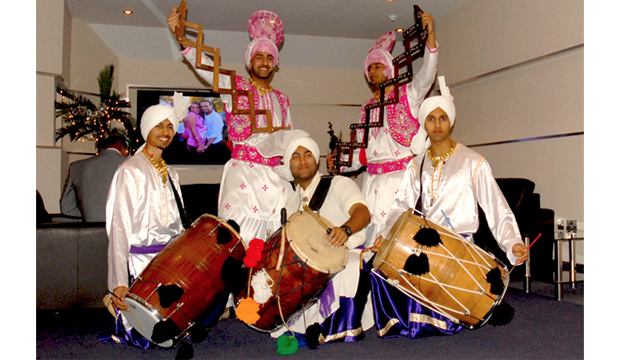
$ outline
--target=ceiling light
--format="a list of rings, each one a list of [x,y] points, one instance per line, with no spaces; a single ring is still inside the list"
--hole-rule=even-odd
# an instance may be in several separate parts
[[[127,15],[130,15],[134,12],[131,10],[126,10],[122,12]]]
[[[401,33],[405,30],[403,28],[399,28],[395,30],[398,32]]]

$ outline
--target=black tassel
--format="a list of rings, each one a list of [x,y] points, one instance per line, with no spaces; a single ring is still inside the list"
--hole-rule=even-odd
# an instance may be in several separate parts
[[[193,359],[194,355],[194,351],[192,345],[186,342],[183,342],[177,352],[175,359],[176,360],[184,360]]]
[[[154,325],[153,330],[152,336],[151,338],[154,343],[160,344],[172,339],[176,336],[178,336],[181,332],[178,326],[173,321],[167,320],[162,320]]]
[[[184,290],[179,286],[175,284],[176,285],[166,285],[158,287],[158,292],[160,304],[163,308],[167,308],[171,306],[175,302],[181,299],[182,295],[184,294]]]
[[[190,336],[192,343],[199,343],[206,339],[208,337],[209,333],[205,326],[203,324],[201,320],[199,323],[198,319],[195,319],[195,323],[192,328]]]
[[[225,227],[220,226],[217,231],[217,240],[218,244],[226,244],[231,241],[233,237],[229,229]]]
[[[495,295],[501,295],[504,290],[504,281],[503,281],[500,269],[496,267],[488,272],[486,275],[486,279],[490,285],[490,292]]]
[[[236,295],[247,285],[247,278],[248,274],[246,270],[242,268],[243,264],[241,261],[237,260],[233,257],[229,257],[229,258],[225,260],[222,266],[221,277],[225,284],[226,289]]]
[[[240,233],[240,226],[233,220],[228,220],[227,223],[238,233]]]
[[[217,242],[220,244],[225,244],[232,240],[233,236],[229,229],[225,227],[221,226],[218,228],[217,235]],[[233,220],[228,220],[227,223],[228,224],[238,233],[239,233],[240,229],[239,225]]]
[[[490,325],[497,326],[501,326],[506,325],[511,322],[515,312],[514,308],[508,304],[504,301],[495,307],[491,316],[488,322]]]
[[[431,228],[423,227],[415,234],[414,239],[415,241],[424,246],[431,247],[436,246],[442,243],[440,236],[436,230]]]
[[[429,261],[427,255],[422,252],[419,256],[414,254],[410,255],[407,259],[403,269],[409,273],[415,275],[424,275],[430,271],[429,266]]]
[[[319,343],[319,338],[322,332],[322,328],[318,323],[314,323],[306,329],[306,340],[308,343],[308,347],[311,349],[315,349],[318,347]]]

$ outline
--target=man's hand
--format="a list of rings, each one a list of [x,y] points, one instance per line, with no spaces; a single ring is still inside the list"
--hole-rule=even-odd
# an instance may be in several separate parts
[[[336,166],[334,164],[336,156],[334,153],[326,155],[326,163],[328,173],[333,174],[335,174],[336,170]]]
[[[372,252],[378,252],[378,251],[385,240],[383,237],[384,236],[380,236],[375,240],[374,245],[373,249],[372,247]]]
[[[111,297],[115,306],[120,310],[123,310],[127,311],[129,310],[129,306],[125,303],[125,297],[128,291],[128,287],[126,286],[119,286],[114,289],[113,294],[116,295]]]
[[[423,13],[422,18],[422,24],[425,29],[426,27],[427,33],[427,37],[426,41],[428,46],[432,49],[436,48],[435,35],[433,22],[433,18],[430,14],[426,13]]]
[[[529,253],[528,249],[522,244],[518,243],[513,246],[512,249],[513,254],[517,257],[517,265],[518,265],[524,262],[528,259]]]
[[[334,227],[329,234],[325,234],[324,238],[329,238],[330,240],[330,244],[333,248],[341,246],[345,244],[348,239],[348,236],[346,232],[343,228],[339,227]]]
[[[169,27],[174,34],[175,30],[180,24],[179,14],[177,13],[177,9],[173,6],[172,13],[167,19],[167,22],[169,26]]]

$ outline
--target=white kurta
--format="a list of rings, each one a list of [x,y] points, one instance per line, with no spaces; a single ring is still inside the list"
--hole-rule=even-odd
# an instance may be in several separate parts
[[[449,229],[453,227],[456,232],[473,242],[472,235],[478,230],[479,224],[478,204],[484,210],[490,230],[501,248],[506,254],[511,264],[515,264],[517,259],[512,251],[513,244],[523,243],[516,219],[494,178],[489,164],[481,155],[458,143],[453,154],[436,168],[432,168],[432,162],[425,153],[422,174],[422,212],[431,220]],[[415,207],[420,193],[420,177],[418,172],[423,156],[418,156],[406,169],[404,178],[388,215],[385,228],[378,234],[387,239],[387,234],[402,212]]]
[[[218,201],[218,216],[227,220],[234,220],[240,227],[240,234],[246,245],[254,238],[268,239],[270,233],[277,230],[280,225],[280,211],[285,205],[287,200],[294,191],[290,183],[278,176],[270,166],[255,163],[231,158],[225,165],[222,177]],[[289,109],[286,109],[286,117],[283,116],[284,112],[278,99],[274,92],[269,92],[259,96],[259,102],[255,105],[257,109],[266,109],[272,111],[272,126],[277,127],[284,125],[293,127]],[[195,49],[191,48],[184,56],[194,68],[197,74],[210,84],[213,84],[213,72],[195,68]],[[236,145],[247,145],[253,147],[270,136],[267,132],[249,135],[245,140],[232,143]],[[226,89],[231,89],[231,80],[229,76],[220,74],[219,81],[219,87]],[[227,113],[232,111],[232,96],[223,94],[221,98],[226,107]],[[258,127],[266,127],[266,115],[258,116]],[[208,65],[213,65],[212,60],[203,55],[202,62]]]
[[[367,228],[366,247],[371,246],[376,238],[377,232],[384,228],[386,217],[392,203],[398,187],[403,179],[404,170],[380,174],[370,174],[367,170],[364,174],[362,192],[368,202],[371,216],[371,222]],[[411,141],[412,146],[405,146],[394,140],[391,132],[400,133],[402,129],[395,128],[400,124],[397,120],[393,129],[387,120],[387,111],[384,111],[384,127],[370,129],[367,149],[365,150],[368,163],[381,163],[397,161],[415,155],[411,148],[416,144],[423,144],[425,139],[418,139],[416,128],[414,137]],[[417,120],[419,108],[434,81],[438,63],[438,53],[437,48],[431,50],[427,48],[422,67],[411,82],[406,85],[406,92],[410,115]],[[360,150],[356,148],[352,165],[344,171],[351,171],[359,169],[362,165],[359,159]],[[380,108],[371,110],[371,122],[378,121]],[[358,130],[357,141],[362,143],[363,139],[362,132]],[[365,112],[362,106],[360,120]]]
[[[348,250],[348,261],[345,269],[335,275],[326,286],[332,286],[336,297],[328,304],[323,304],[320,299],[297,318],[286,323],[294,332],[305,333],[306,327],[316,322],[320,324],[330,315],[337,311],[340,307],[340,297],[347,297],[352,298],[356,295],[359,276],[359,266],[361,247],[365,242],[365,232],[362,230],[350,236],[345,245]],[[319,211],[320,216],[330,221],[335,226],[340,226],[350,219],[349,210],[354,204],[358,203],[368,206],[357,184],[349,178],[341,176],[334,176],[330,188],[324,202]],[[287,213],[289,217],[299,211],[303,210],[303,204],[308,205],[320,182],[321,174],[317,173],[309,186],[305,190],[297,184],[295,193],[286,204]],[[362,318],[362,325],[364,332],[375,324],[372,315],[371,300],[369,300]],[[270,335],[276,338],[288,330],[285,326]]]
[[[162,244],[166,244],[174,237],[181,234],[184,230],[170,181],[164,186],[162,177],[143,153],[139,152],[120,165],[113,178],[108,194],[106,209],[106,230],[109,238],[108,257],[108,287],[110,291],[119,286],[129,286],[128,271],[133,278],[140,274],[156,254],[130,254],[130,246],[141,247]],[[177,192],[181,196],[177,172],[169,168],[169,174],[176,186]]]

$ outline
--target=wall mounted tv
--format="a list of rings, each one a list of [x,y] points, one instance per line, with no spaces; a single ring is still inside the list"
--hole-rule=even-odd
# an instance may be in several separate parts
[[[223,164],[230,158],[231,152],[227,145],[228,140],[225,108],[218,94],[210,91],[162,89],[137,89],[136,115],[138,120],[137,125],[139,129],[143,112],[152,105],[161,104],[168,106],[173,106],[173,95],[175,91],[182,92],[185,98],[191,99],[190,111],[187,118],[181,122],[172,142],[164,152],[163,157],[167,164],[208,165]]]

